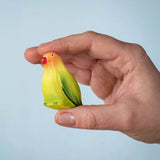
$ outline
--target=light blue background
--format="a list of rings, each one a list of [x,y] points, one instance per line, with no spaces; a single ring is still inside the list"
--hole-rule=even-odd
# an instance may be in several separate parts
[[[49,109],[43,106],[43,98],[41,90],[41,83],[43,68],[39,65],[33,65],[24,60],[23,55],[26,48],[61,37],[76,33],[92,30],[113,36],[121,40],[137,43],[141,44],[145,49],[156,66],[160,69],[160,12],[160,1],[156,0],[90,0],[83,1],[69,0],[64,1],[60,0],[0,0],[0,159],[3,160],[64,160],[77,160],[88,159],[95,160],[99,159],[104,160],[156,160],[160,159],[160,145],[156,144],[146,144],[134,140],[118,132],[108,131],[93,131],[67,128],[59,126],[54,122],[54,116],[57,111]],[[94,96],[90,88],[82,85],[81,86],[84,104],[98,104],[103,102]]]

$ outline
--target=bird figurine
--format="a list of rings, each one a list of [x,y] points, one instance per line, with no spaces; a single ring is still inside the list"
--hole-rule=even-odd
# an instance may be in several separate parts
[[[41,63],[44,68],[43,76],[42,81],[42,90],[44,98],[44,105],[50,108],[59,110],[61,109],[68,108],[72,108],[77,106],[82,105],[81,94],[79,86],[77,82],[70,72],[67,70],[62,61],[59,55],[55,52],[46,52],[41,59]]]

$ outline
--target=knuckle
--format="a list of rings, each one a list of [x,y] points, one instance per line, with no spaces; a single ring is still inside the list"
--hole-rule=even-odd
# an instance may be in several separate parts
[[[146,56],[146,53],[144,49],[141,45],[137,44],[132,44],[133,48],[135,54],[138,55],[138,59],[140,56],[142,57]]]
[[[138,44],[130,44],[128,50],[129,48],[129,53],[128,51],[129,55],[128,53],[129,60],[131,63],[131,67],[132,65],[134,69],[139,63],[139,65],[144,63],[144,62],[148,61],[148,57],[146,52],[142,46]]]
[[[89,36],[92,36],[96,34],[96,32],[89,30],[91,31],[87,31],[82,34],[85,34]]]
[[[144,51],[143,47],[142,46],[138,44],[134,44],[136,49],[138,49],[136,50],[140,52]]]
[[[95,112],[90,111],[90,112],[87,117],[87,122],[86,120],[87,124],[86,125],[87,129],[96,129],[97,127],[97,122],[96,117],[94,113]]]
[[[48,43],[43,43],[39,45],[37,49],[39,49],[37,50],[41,52],[41,48],[42,50],[46,45]]]
[[[85,116],[83,113],[83,116],[81,118],[81,122],[80,123],[81,127],[79,128],[92,129],[96,129],[97,127],[97,122],[96,117],[94,113],[94,112],[89,109],[86,109],[85,112]]]
[[[145,53],[145,51],[143,47],[141,45],[137,44],[136,43],[136,47],[135,47],[137,52],[143,54]]]

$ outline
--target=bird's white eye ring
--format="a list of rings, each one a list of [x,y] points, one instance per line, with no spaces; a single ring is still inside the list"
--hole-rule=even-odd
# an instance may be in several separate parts
[[[52,58],[54,55],[55,54],[51,54]]]

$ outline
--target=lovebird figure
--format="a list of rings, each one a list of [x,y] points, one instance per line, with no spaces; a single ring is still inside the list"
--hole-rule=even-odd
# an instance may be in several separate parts
[[[41,59],[41,63],[44,68],[44,71],[42,81],[42,90],[44,98],[44,105],[50,108],[56,109],[59,110],[65,108],[72,108],[77,106],[82,105],[81,94],[79,86],[77,82],[70,72],[66,69],[59,55],[55,52],[47,52]]]

